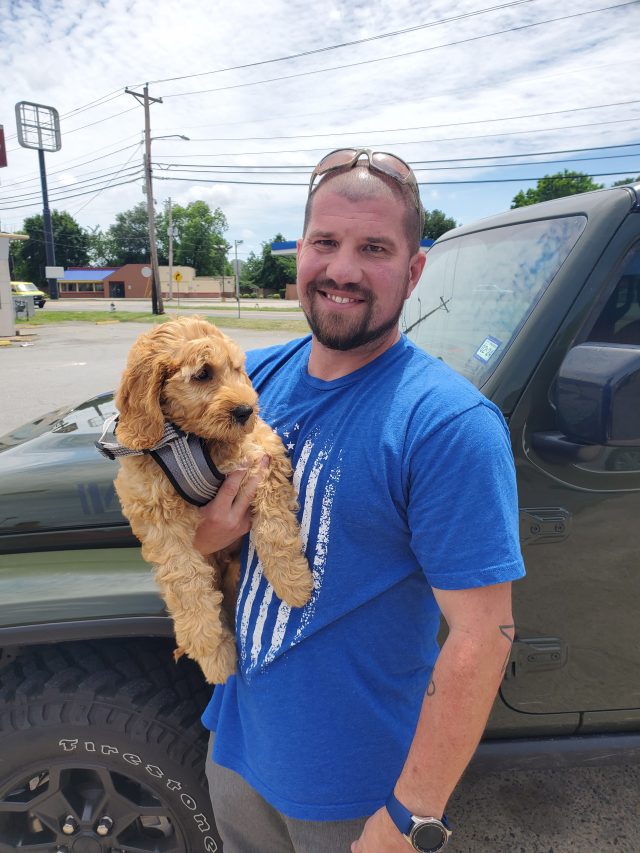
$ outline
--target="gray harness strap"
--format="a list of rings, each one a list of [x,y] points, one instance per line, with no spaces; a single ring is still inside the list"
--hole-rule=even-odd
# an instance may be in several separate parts
[[[165,420],[163,438],[151,448],[143,450],[132,450],[121,445],[117,440],[115,433],[117,426],[118,414],[106,419],[100,439],[94,444],[101,454],[112,460],[125,456],[140,455],[150,455],[162,469],[180,496],[191,504],[202,506],[210,501],[217,493],[225,477],[220,473],[211,460],[204,440],[194,434],[186,433],[172,423]],[[106,436],[111,432],[115,440],[107,441]]]

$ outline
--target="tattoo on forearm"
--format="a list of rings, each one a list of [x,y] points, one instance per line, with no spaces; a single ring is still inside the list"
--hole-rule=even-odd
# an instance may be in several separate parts
[[[515,624],[510,624],[508,625],[500,625],[499,627],[500,633],[509,641],[509,649],[500,674],[504,675],[507,669],[507,668],[511,654],[511,649],[515,636]]]
[[[431,680],[430,681],[426,691],[426,695],[430,697],[434,695],[436,691],[435,681]]]

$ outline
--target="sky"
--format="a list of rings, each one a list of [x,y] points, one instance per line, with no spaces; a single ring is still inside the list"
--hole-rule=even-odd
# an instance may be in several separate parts
[[[20,147],[16,135],[15,103],[27,101],[54,107],[60,114],[62,149],[45,155],[51,208],[69,212],[83,227],[107,229],[117,214],[143,201],[143,107],[125,88],[140,92],[147,82],[151,98],[163,99],[150,107],[155,206],[203,200],[223,210],[228,222],[227,241],[243,240],[237,251],[241,260],[279,232],[288,240],[299,238],[310,171],[325,153],[339,147],[367,147],[396,153],[415,167],[425,208],[442,210],[460,225],[508,209],[516,192],[535,186],[536,179],[567,168],[585,172],[607,185],[623,177],[640,175],[640,92],[638,88],[640,3],[617,0],[462,0],[454,4],[441,0],[420,4],[406,0],[316,0],[262,0],[233,4],[210,0],[5,0],[0,5],[0,124],[4,125],[9,165],[0,171],[0,231],[20,230],[25,217],[42,211],[37,152]]]

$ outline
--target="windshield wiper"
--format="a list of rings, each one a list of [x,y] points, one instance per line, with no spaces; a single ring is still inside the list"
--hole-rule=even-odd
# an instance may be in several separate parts
[[[407,334],[416,327],[423,321],[438,311],[443,308],[448,314],[450,310],[446,307],[451,300],[451,297],[445,301],[441,295],[440,298],[440,304],[430,311],[423,315],[418,318],[412,325],[404,329],[405,334]],[[420,306],[420,300],[418,300]]]

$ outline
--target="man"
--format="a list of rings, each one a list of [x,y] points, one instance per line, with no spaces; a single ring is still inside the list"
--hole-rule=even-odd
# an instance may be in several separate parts
[[[513,639],[510,582],[523,574],[517,534],[515,482],[507,431],[498,412],[478,391],[438,360],[414,347],[399,331],[399,316],[425,265],[419,246],[424,214],[411,168],[393,155],[346,148],[327,155],[312,173],[303,237],[298,244],[298,293],[312,337],[248,355],[247,367],[261,398],[261,414],[281,436],[291,455],[299,495],[301,528],[316,586],[309,604],[292,610],[272,594],[250,540],[245,547],[236,618],[239,665],[237,675],[215,693],[202,721],[215,733],[213,759],[207,766],[214,810],[227,853],[402,853],[411,848],[434,852],[445,847],[449,833],[444,814],[446,803],[475,749],[485,725]],[[249,530],[251,489],[238,490],[242,472],[232,474],[214,502],[203,509],[195,544],[206,554]],[[442,612],[450,630],[440,652],[435,641]]]

